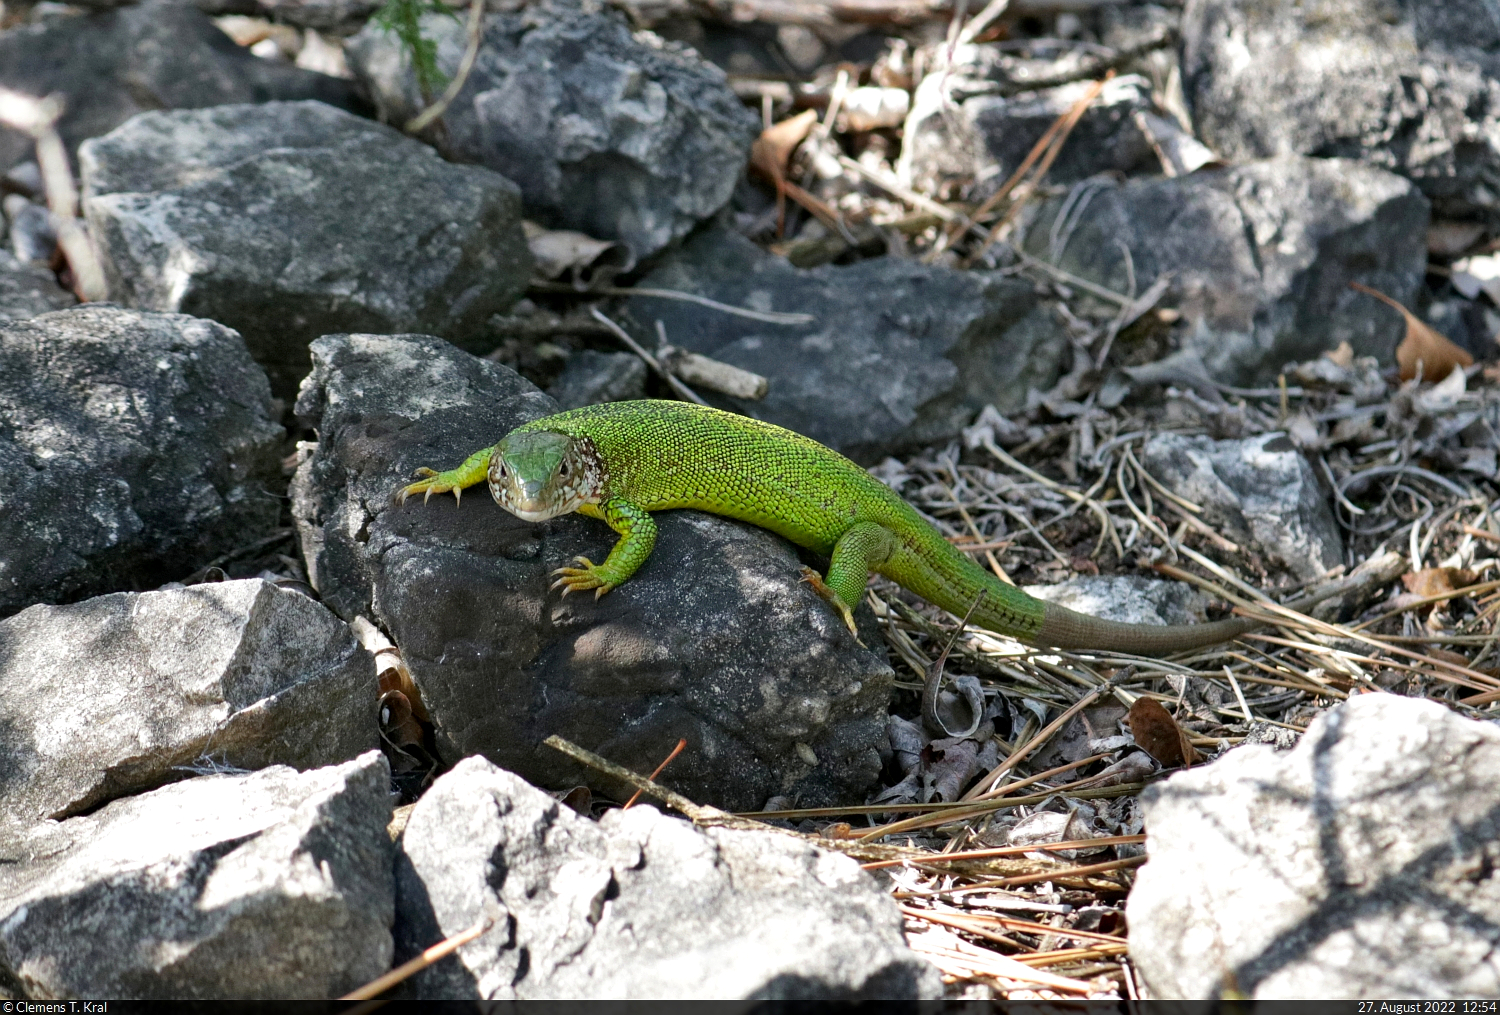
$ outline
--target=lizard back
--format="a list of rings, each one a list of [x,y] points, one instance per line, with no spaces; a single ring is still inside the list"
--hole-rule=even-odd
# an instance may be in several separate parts
[[[647,511],[690,508],[738,519],[770,530],[825,556],[849,527],[859,521],[872,521],[898,529],[926,523],[892,491],[846,457],[794,431],[729,412],[667,400],[641,400],[585,406],[524,424],[518,431],[549,431],[590,439],[607,467],[609,495],[624,497]]]

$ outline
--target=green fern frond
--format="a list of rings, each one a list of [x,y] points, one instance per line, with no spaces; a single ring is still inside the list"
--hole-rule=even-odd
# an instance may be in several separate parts
[[[372,21],[386,32],[394,34],[406,53],[424,100],[430,102],[433,95],[447,85],[448,77],[437,67],[437,44],[423,35],[421,29],[421,16],[430,13],[444,14],[457,20],[457,15],[453,8],[439,0],[385,0],[384,4],[373,16]]]

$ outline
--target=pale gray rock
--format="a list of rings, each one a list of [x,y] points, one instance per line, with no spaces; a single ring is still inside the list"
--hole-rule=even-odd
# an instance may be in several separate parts
[[[629,353],[609,353],[582,349],[570,357],[562,373],[547,393],[558,402],[559,409],[569,409],[591,404],[644,398],[646,393],[647,368],[641,358]]]
[[[10,252],[0,250],[0,322],[25,320],[54,310],[61,310],[78,304],[76,298],[59,284],[53,272],[46,267],[19,262]]]
[[[1023,246],[1028,253],[1117,292],[1141,294],[1165,274],[1173,279],[1162,304],[1181,309],[1187,333],[1181,355],[1198,360],[1214,377],[1232,384],[1272,381],[1288,362],[1311,360],[1347,340],[1358,356],[1374,356],[1389,364],[1405,329],[1401,317],[1369,296],[1349,288],[1357,281],[1410,305],[1426,272],[1425,230],[1429,219],[1428,201],[1407,179],[1351,160],[1289,156],[1170,179],[1090,180],[1065,197],[1047,201],[1027,227]],[[1119,311],[1114,303],[1104,305],[1107,316]]]
[[[484,323],[522,295],[532,262],[522,231],[519,193],[510,181],[484,168],[449,164],[426,146],[387,127],[314,101],[231,106],[143,114],[80,149],[87,219],[102,255],[112,298],[131,306],[194,313],[239,329],[256,360],[266,367],[276,394],[289,398],[309,368],[306,345],[320,334],[351,330],[386,332],[418,330],[483,344]]]
[[[412,980],[411,995],[419,998],[550,999],[909,999],[941,996],[936,968],[906,947],[896,907],[880,886],[851,859],[789,834],[695,827],[646,805],[608,812],[597,822],[583,817],[513,774],[472,757],[438,780],[416,805],[397,849],[397,961],[485,919],[493,929]]]
[[[729,88],[722,71],[679,44],[667,43],[649,32],[632,33],[622,14],[592,0],[546,0],[515,11],[488,15],[478,59],[462,90],[442,117],[441,148],[453,159],[486,165],[519,183],[530,215],[549,225],[621,242],[638,260],[682,237],[728,202],[760,124]],[[349,64],[390,122],[403,122],[427,105],[395,40],[373,24],[348,42]],[[436,42],[438,66],[447,75],[455,75],[467,40],[462,22],[431,14],[422,20],[423,33]]]
[[[1084,614],[1124,623],[1165,625],[1199,623],[1207,619],[1205,610],[1209,599],[1187,583],[1154,579],[1139,575],[1081,576],[1057,584],[1024,586],[1022,590],[1032,597],[1053,603]]]
[[[347,620],[360,614],[376,618],[400,648],[433,720],[437,751],[450,764],[476,752],[548,789],[590,783],[612,795],[622,789],[540,743],[554,732],[636,770],[650,771],[681,737],[689,746],[662,775],[663,782],[696,800],[738,810],[759,808],[775,794],[826,804],[860,798],[876,777],[893,674],[882,653],[859,646],[830,606],[800,580],[801,561],[792,546],[763,529],[694,511],[659,512],[655,550],[636,576],[601,598],[550,591],[551,571],[579,555],[602,561],[618,536],[600,521],[572,514],[542,523],[524,523],[496,505],[480,485],[456,503],[451,495],[395,505],[392,494],[421,466],[449,469],[523,423],[557,411],[555,403],[509,369],[426,336],[334,335],[313,343],[314,367],[297,402],[298,416],[320,439],[292,483],[293,510],[312,580],[327,604]],[[861,609],[855,616],[872,631],[873,618]]]
[[[141,111],[278,100],[315,99],[349,109],[362,107],[351,82],[261,59],[237,45],[203,13],[186,4],[153,0],[74,16],[50,17],[0,33],[0,86],[35,96],[62,95],[66,107],[58,129],[71,153],[85,139],[105,134]],[[28,135],[8,130],[0,132],[0,171],[33,158],[34,146]]]
[[[983,200],[1009,178],[1048,129],[1080,99],[1093,82],[1084,81],[1013,95],[967,94],[963,65],[953,71],[939,69],[923,79],[905,123],[898,173],[920,193],[961,194],[972,200]],[[1104,172],[1130,173],[1160,171],[1160,163],[1148,137],[1139,129],[1134,114],[1153,112],[1150,83],[1137,74],[1112,79],[1077,124],[1047,175],[1050,183],[1071,183]]]
[[[212,321],[93,304],[0,324],[0,617],[36,603],[66,602],[105,592],[149,588],[184,576],[222,554],[267,535],[279,521],[280,447],[284,432],[274,422],[267,380],[236,333]]]
[[[690,292],[728,304],[763,311],[808,313],[813,323],[789,325],[754,321],[690,303],[637,295],[626,303],[629,325],[649,349],[659,344],[655,322],[662,321],[669,343],[764,376],[770,381],[767,397],[753,402],[705,393],[710,402],[803,433],[865,464],[953,438],[988,403],[1007,413],[1025,407],[1028,390],[1050,388],[1072,347],[1054,310],[1037,299],[1030,284],[988,273],[959,271],[906,259],[874,258],[848,265],[799,270],[729,230],[708,228],[662,259],[641,286]]]
[[[1229,159],[1239,161],[1289,154],[1348,157],[1412,178],[1445,216],[1462,217],[1481,209],[1493,215],[1500,205],[1500,10],[1486,0],[1190,0],[1182,16],[1183,87],[1199,136]]]
[[[0,622],[0,821],[28,823],[85,812],[105,802],[183,778],[195,767],[257,769],[278,763],[305,769],[341,762],[379,746],[376,716],[378,689],[372,656],[359,646],[346,624],[313,600],[256,578],[143,593],[117,593],[66,606],[36,605]]]
[[[1316,578],[1343,562],[1342,538],[1330,504],[1310,465],[1284,434],[1272,433],[1239,440],[1216,441],[1204,436],[1158,435],[1145,442],[1140,460],[1145,469],[1170,491],[1204,509],[1200,517],[1228,539],[1265,557],[1265,562],[1305,580]]]
[[[392,954],[393,888],[391,874],[389,767],[374,750],[342,765],[301,773],[279,766],[251,774],[203,776],[109,804],[93,814],[34,826],[0,844],[0,982],[30,998],[193,999],[293,999],[338,997],[387,971]]]
[[[1150,862],[1143,867],[1128,901],[1132,959],[1156,999],[1218,999],[1229,989],[1255,1000],[1288,999],[1493,998],[1500,994],[1500,882],[1493,859],[1500,850],[1500,727],[1463,718],[1434,702],[1373,693],[1360,695],[1317,718],[1294,750],[1280,754],[1269,744],[1237,748],[1212,764],[1179,774],[1143,793]]]

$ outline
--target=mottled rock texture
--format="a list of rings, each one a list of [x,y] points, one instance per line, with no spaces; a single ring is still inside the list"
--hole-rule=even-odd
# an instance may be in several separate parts
[[[267,380],[235,332],[212,321],[95,304],[0,324],[0,617],[35,603],[68,602],[98,593],[149,588],[184,576],[220,555],[266,535],[278,522],[279,451],[284,432],[274,421]]]
[[[427,336],[335,335],[313,343],[314,368],[297,403],[299,416],[321,439],[292,482],[293,508],[312,577],[325,602],[346,618],[365,613],[384,625],[402,651],[433,720],[438,752],[451,763],[475,752],[549,789],[588,783],[621,792],[540,742],[554,732],[632,768],[649,771],[684,737],[689,746],[661,778],[693,799],[736,809],[760,808],[772,794],[828,803],[858,798],[875,779],[893,673],[881,653],[858,646],[833,609],[800,580],[800,558],[791,546],[763,529],[692,511],[659,512],[655,550],[637,575],[601,599],[549,590],[551,571],[579,555],[602,561],[617,537],[604,523],[572,514],[542,523],[524,523],[496,505],[481,485],[456,504],[450,495],[394,505],[391,494],[421,466],[451,468],[524,422],[557,411],[554,402],[510,370]]]

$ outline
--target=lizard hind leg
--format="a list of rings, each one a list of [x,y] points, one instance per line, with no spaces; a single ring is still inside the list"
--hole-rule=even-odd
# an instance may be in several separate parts
[[[837,610],[851,632],[859,637],[852,613],[864,594],[870,572],[886,561],[896,549],[899,540],[890,530],[874,522],[862,522],[854,525],[841,536],[835,545],[826,579],[820,577],[810,568],[803,568],[804,579]]]

